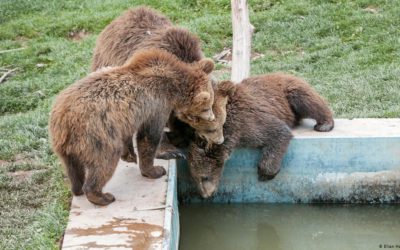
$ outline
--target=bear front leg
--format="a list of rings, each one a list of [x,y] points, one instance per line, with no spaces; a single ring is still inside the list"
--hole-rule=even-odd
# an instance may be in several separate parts
[[[134,150],[133,142],[132,137],[130,137],[126,139],[124,143],[124,151],[122,157],[121,155],[121,159],[127,162],[132,162],[137,163],[137,157]]]
[[[137,142],[139,158],[139,165],[141,172],[143,176],[154,179],[162,176],[166,174],[166,170],[160,166],[154,166],[154,160],[157,149],[160,142],[163,131],[165,120],[160,119],[150,121],[142,125],[137,134]]]
[[[262,155],[258,165],[258,176],[260,181],[265,181],[273,179],[279,172],[281,167],[282,160],[286,152],[291,139],[292,135],[288,126],[279,121],[276,122],[278,123],[272,122],[271,126],[267,125],[268,131],[265,135],[265,143],[262,149]]]
[[[264,147],[262,150],[262,156],[260,161],[258,165],[258,176],[260,181],[265,181],[273,179],[279,172],[282,159],[282,157],[281,157],[274,152],[279,151],[273,147]]]

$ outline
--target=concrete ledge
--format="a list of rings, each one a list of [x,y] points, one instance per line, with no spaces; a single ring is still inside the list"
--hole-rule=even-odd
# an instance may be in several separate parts
[[[200,199],[187,171],[186,161],[178,160],[178,176],[179,182],[178,191],[180,199],[185,202],[290,202],[346,202],[391,203],[400,202],[400,119],[356,119],[352,120],[338,119],[334,130],[328,133],[321,133],[313,131],[313,121],[307,120],[298,128],[293,131],[294,137],[284,158],[281,171],[275,179],[267,182],[258,182],[256,164],[259,158],[259,151],[255,149],[237,149],[226,163],[225,168],[218,192],[212,199],[204,201]]]
[[[169,164],[168,182],[166,198],[166,206],[164,220],[164,235],[163,250],[178,250],[179,248],[180,225],[179,216],[178,202],[177,191],[177,177],[176,160],[170,160],[168,166]]]
[[[110,192],[115,195],[116,201],[109,205],[104,207],[95,206],[88,201],[85,196],[73,197],[68,225],[65,232],[62,249],[178,249],[179,225],[176,192],[176,168],[175,161],[165,161],[157,160],[156,164],[164,166],[168,172],[167,176],[154,180],[142,177],[138,166],[121,161],[118,166],[114,175],[103,191]]]

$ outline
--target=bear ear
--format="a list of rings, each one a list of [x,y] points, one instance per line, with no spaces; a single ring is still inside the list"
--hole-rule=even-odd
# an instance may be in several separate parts
[[[236,87],[234,83],[228,80],[227,80],[220,82],[218,85],[218,93],[219,93],[223,96],[231,96],[235,93],[236,89]]]
[[[204,59],[203,59],[198,62],[199,65],[202,70],[203,71],[207,74],[210,74],[214,68],[214,62],[210,59],[206,59],[208,58]]]
[[[194,97],[193,102],[196,103],[202,103],[209,100],[211,97],[210,93],[205,91],[203,91],[201,92]]]

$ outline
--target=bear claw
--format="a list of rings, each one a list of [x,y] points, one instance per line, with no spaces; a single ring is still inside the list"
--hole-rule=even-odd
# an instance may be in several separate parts
[[[259,175],[258,177],[259,181],[267,181],[273,179],[276,175],[276,174],[274,175]]]
[[[280,168],[276,173],[269,173],[272,172],[267,170],[269,169],[258,169],[258,177],[259,181],[267,181],[272,179],[276,177],[275,176],[280,172]]]
[[[162,159],[166,160],[182,158],[180,159],[186,159],[186,156],[180,151],[163,151],[165,152],[161,152],[157,153],[156,158],[158,159]]]
[[[328,132],[332,130],[334,126],[334,123],[332,122],[326,122],[322,123],[318,123],[314,126],[314,130],[321,132]]]

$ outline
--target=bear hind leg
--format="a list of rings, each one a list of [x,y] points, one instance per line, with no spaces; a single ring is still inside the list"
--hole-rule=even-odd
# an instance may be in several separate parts
[[[87,199],[94,204],[103,206],[111,203],[115,201],[115,197],[110,193],[103,193],[102,190],[105,185],[111,178],[119,161],[120,155],[113,155],[110,160],[105,163],[101,163],[96,166],[91,166],[87,168],[86,178],[83,186],[83,190],[86,195]]]
[[[288,101],[292,109],[296,115],[299,120],[305,118],[310,118],[315,119],[317,123],[314,127],[314,130],[322,132],[327,132],[333,129],[334,125],[333,115],[329,108],[327,104],[311,87],[307,86],[300,86],[298,85],[293,87],[288,91],[287,96]]]
[[[77,158],[77,157],[71,155],[67,155],[62,157],[64,163],[71,183],[71,189],[72,193],[76,196],[79,196],[83,194],[83,192],[82,188],[85,178],[85,171],[84,166]]]

